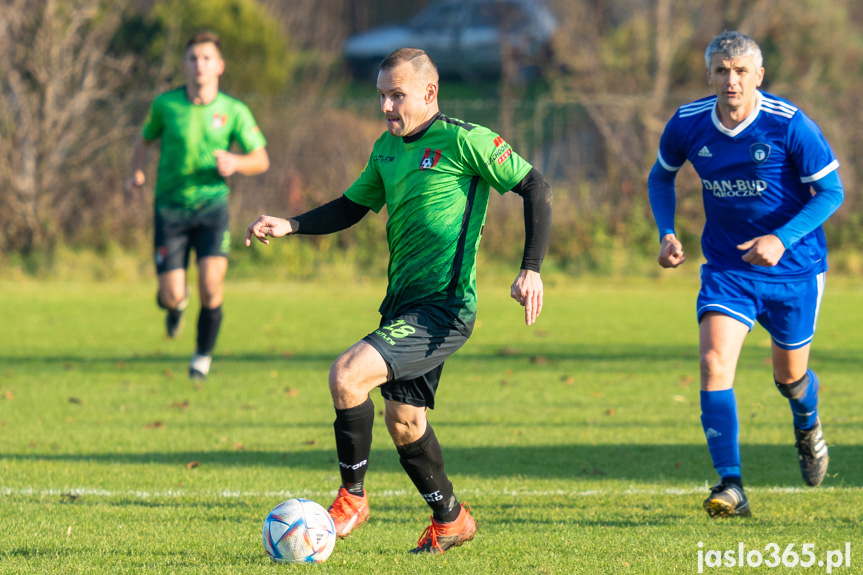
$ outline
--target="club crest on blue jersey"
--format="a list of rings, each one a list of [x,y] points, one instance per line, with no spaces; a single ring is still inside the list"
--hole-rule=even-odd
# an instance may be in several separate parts
[[[432,150],[430,147],[424,150],[424,155],[420,163],[420,169],[424,171],[425,170],[432,168],[437,164],[442,154],[441,150]]]
[[[757,143],[750,146],[750,153],[753,161],[758,165],[762,165],[766,161],[769,156],[771,148],[769,145],[761,143]]]

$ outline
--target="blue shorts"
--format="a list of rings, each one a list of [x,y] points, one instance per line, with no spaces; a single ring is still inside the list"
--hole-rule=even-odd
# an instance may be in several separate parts
[[[825,282],[825,272],[807,279],[779,282],[758,280],[732,271],[720,271],[705,265],[701,269],[701,288],[697,300],[697,316],[699,322],[706,312],[718,312],[733,318],[748,326],[751,331],[757,321],[766,329],[778,347],[788,350],[798,349],[810,343],[814,335]]]

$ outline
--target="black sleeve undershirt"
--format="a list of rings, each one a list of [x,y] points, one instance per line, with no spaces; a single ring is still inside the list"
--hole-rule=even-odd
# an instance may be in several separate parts
[[[524,206],[525,242],[521,269],[539,272],[545,255],[549,240],[550,234],[552,210],[552,190],[550,185],[535,168],[531,168],[530,172],[511,190],[523,198]]]
[[[304,235],[323,235],[343,230],[359,222],[368,212],[370,208],[357,203],[343,195],[338,198],[292,219],[298,223],[298,229],[292,233]]]

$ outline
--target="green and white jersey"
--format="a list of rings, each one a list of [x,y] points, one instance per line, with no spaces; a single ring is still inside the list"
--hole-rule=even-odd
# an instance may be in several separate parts
[[[386,204],[388,213],[387,236],[390,253],[387,294],[380,307],[381,314],[387,318],[420,304],[430,304],[440,307],[468,326],[476,314],[476,257],[487,212],[490,186],[504,194],[521,181],[532,166],[516,154],[502,138],[485,127],[468,124],[439,114],[423,133],[403,138],[384,133],[376,142],[367,165],[361,175],[345,193],[348,198],[377,212]]]
[[[266,146],[266,141],[247,106],[238,100],[219,92],[213,101],[205,105],[196,105],[189,101],[184,87],[163,93],[154,100],[142,129],[142,136],[147,142],[161,138],[160,155],[155,193],[156,207],[177,207],[193,209],[219,201],[226,201],[229,189],[223,177],[219,175],[214,151],[228,150],[232,142],[236,142],[247,153]]]

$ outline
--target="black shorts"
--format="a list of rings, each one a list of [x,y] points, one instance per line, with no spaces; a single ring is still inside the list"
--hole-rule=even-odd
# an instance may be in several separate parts
[[[229,214],[227,202],[220,202],[196,209],[165,207],[157,208],[155,212],[155,220],[154,257],[158,274],[178,269],[187,269],[191,250],[195,249],[197,261],[203,257],[218,256],[227,257],[230,249]]]
[[[455,321],[444,312],[430,306],[412,309],[391,318],[383,318],[379,328],[362,339],[372,345],[382,356],[391,370],[392,378],[380,387],[382,396],[386,399],[418,407],[434,408],[434,399],[442,371],[444,361],[466,343],[473,325],[468,326],[467,332],[458,329]]]

